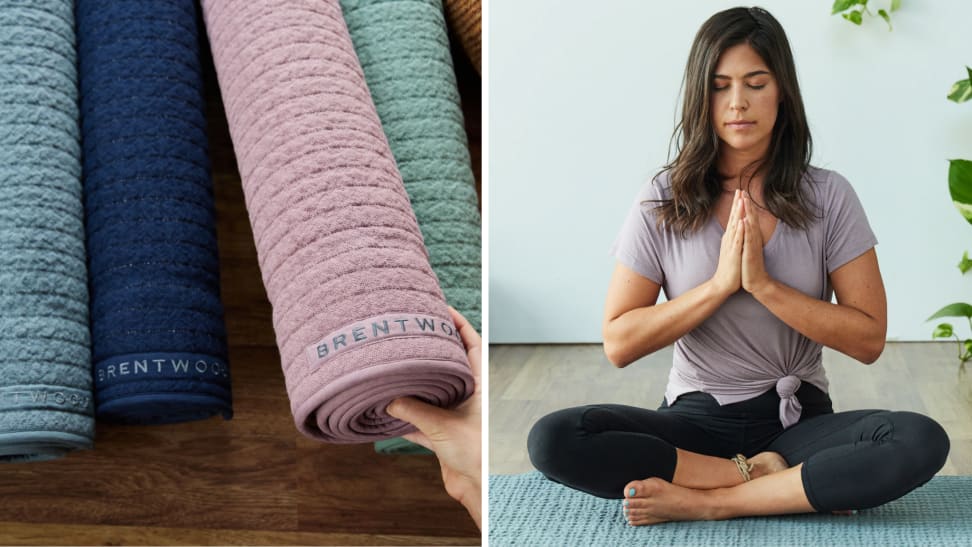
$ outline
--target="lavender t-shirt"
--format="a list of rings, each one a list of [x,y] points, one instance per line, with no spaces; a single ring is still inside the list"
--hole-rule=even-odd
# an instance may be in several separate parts
[[[826,392],[829,384],[821,361],[821,346],[786,325],[745,290],[741,289],[726,300],[709,318],[676,341],[673,362],[665,397],[671,405],[680,395],[694,391],[709,393],[722,405],[747,400],[775,387],[781,398],[780,419],[785,428],[799,421],[801,407],[794,394],[804,380]],[[814,298],[830,302],[833,293],[828,274],[875,246],[877,242],[858,198],[848,181],[837,172],[811,167],[805,179],[818,218],[804,231],[779,222],[764,249],[764,261],[767,272],[775,279]],[[668,299],[673,299],[711,278],[716,270],[724,230],[714,214],[699,231],[687,234],[685,238],[656,224],[653,200],[670,198],[670,183],[667,171],[645,186],[638,195],[612,248],[612,253],[618,261],[643,276],[661,285]]]

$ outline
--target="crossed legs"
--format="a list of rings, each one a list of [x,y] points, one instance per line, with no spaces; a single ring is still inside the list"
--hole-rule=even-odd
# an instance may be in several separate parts
[[[727,459],[725,442],[680,416],[618,405],[599,405],[560,410],[540,420],[531,432],[529,443],[531,459],[536,467],[554,481],[603,497],[622,498],[627,519],[632,525],[652,524],[669,520],[723,519],[732,517],[869,508],[891,501],[928,481],[944,464],[950,443],[942,428],[928,417],[909,412],[857,411],[821,415],[801,422],[780,434],[750,460],[757,462],[752,481],[744,483],[735,464]]]

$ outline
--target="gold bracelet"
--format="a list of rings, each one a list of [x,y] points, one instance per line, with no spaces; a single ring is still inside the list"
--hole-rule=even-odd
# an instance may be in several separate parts
[[[753,464],[748,462],[746,457],[742,454],[738,454],[731,459],[736,465],[744,479],[747,482],[751,480],[750,472],[753,470]]]

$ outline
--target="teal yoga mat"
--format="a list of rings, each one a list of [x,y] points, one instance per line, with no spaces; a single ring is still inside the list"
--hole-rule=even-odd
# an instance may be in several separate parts
[[[427,248],[433,270],[438,278],[447,302],[463,314],[477,331],[481,330],[481,225],[462,112],[451,56],[441,0],[341,0],[342,10],[367,83],[408,194]],[[403,440],[375,444],[376,452],[392,454],[429,454],[428,450]]]
[[[341,4],[346,22],[367,83],[417,218],[433,266],[448,303],[464,315],[477,330],[481,330],[481,228],[474,181],[441,0],[343,0]]]
[[[935,477],[930,482],[896,501],[849,516],[810,514],[747,518],[706,522],[677,522],[645,527],[630,527],[623,519],[620,500],[607,500],[570,489],[546,479],[538,471],[519,475],[492,475],[489,480],[489,544],[495,547],[513,545],[660,545],[709,545],[748,547],[759,545],[812,547],[969,545],[972,532],[972,477]]]
[[[80,178],[81,174],[73,2],[69,0],[0,0],[0,462],[52,460],[76,449],[91,448],[94,432],[87,280]]]
[[[406,440],[406,439],[399,437],[397,438],[387,439],[375,442],[374,446],[376,453],[390,455],[431,455],[433,452],[419,445]]]

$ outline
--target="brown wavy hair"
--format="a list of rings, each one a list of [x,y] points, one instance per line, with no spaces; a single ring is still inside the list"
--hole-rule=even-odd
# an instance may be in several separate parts
[[[698,31],[691,48],[682,84],[684,89],[681,118],[672,135],[677,156],[658,173],[670,172],[671,199],[655,201],[658,221],[674,229],[682,236],[700,229],[709,218],[723,189],[721,177],[717,169],[719,139],[711,122],[710,98],[716,66],[721,54],[730,47],[746,43],[758,53],[776,79],[781,99],[767,157],[747,167],[757,167],[749,180],[759,171],[766,172],[763,194],[766,208],[788,225],[801,229],[806,229],[816,216],[802,184],[812,153],[812,143],[791,50],[783,29],[776,19],[764,9],[738,7],[719,12],[708,19]]]

